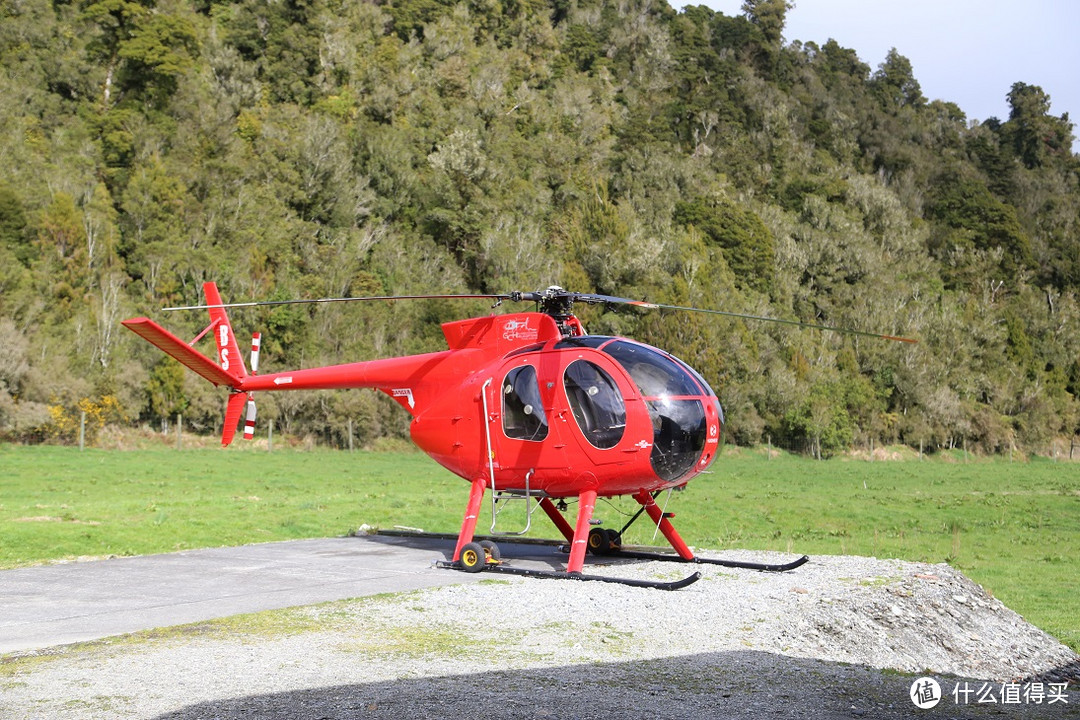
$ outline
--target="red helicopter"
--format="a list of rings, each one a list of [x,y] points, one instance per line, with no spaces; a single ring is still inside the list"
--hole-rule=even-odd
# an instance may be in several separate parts
[[[671,354],[628,338],[589,335],[573,312],[574,303],[690,311],[799,325],[805,323],[568,291],[553,286],[544,291],[501,294],[429,295],[223,303],[215,283],[204,283],[206,304],[166,310],[208,309],[211,323],[188,343],[145,316],[121,323],[211,383],[230,389],[221,444],[230,445],[246,406],[244,437],[254,436],[255,391],[374,388],[394,398],[412,416],[411,439],[438,463],[472,484],[452,561],[442,565],[469,572],[487,571],[610,582],[663,589],[678,589],[697,581],[699,572],[675,582],[656,582],[583,574],[586,553],[713,564],[767,571],[786,571],[804,564],[807,556],[778,565],[696,558],[655,500],[662,491],[682,487],[712,464],[722,444],[724,415],[716,395],[700,374]],[[448,349],[439,352],[258,375],[259,333],[253,336],[250,374],[247,370],[225,308],[304,303],[434,298],[492,300],[495,308],[505,301],[536,303],[536,311],[480,317],[442,324]],[[485,493],[492,493],[493,528],[499,504],[515,498],[526,500],[530,522],[533,508],[541,507],[570,545],[565,572],[517,568],[505,562],[493,541],[474,541]],[[676,555],[622,550],[621,535],[645,513],[676,551]],[[630,494],[642,507],[620,531],[593,525],[596,499]],[[213,360],[193,347],[209,333],[217,346]],[[906,342],[911,339],[809,324],[817,328]],[[567,499],[577,499],[577,515],[573,525],[563,516]]]

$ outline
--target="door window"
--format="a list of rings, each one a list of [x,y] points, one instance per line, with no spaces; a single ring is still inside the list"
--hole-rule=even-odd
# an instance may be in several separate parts
[[[564,383],[568,401],[574,417],[582,433],[593,446],[602,449],[614,448],[625,434],[626,412],[623,398],[616,384],[608,374],[598,366],[585,360],[577,360],[569,365],[564,374]]]
[[[508,438],[535,441],[545,440],[548,433],[548,423],[541,403],[536,371],[534,366],[526,365],[516,368],[508,373],[502,384],[502,412],[504,432]]]

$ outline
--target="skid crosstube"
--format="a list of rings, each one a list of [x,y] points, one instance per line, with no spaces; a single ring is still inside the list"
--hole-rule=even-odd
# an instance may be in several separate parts
[[[668,582],[623,578],[558,571],[522,568],[500,563],[488,563],[481,572],[492,572],[517,575],[526,577],[603,582],[633,587],[672,591],[684,588],[696,582],[700,577],[700,572],[695,572],[682,580]],[[441,568],[456,569],[461,570],[454,562],[446,561],[438,561],[437,566]]]

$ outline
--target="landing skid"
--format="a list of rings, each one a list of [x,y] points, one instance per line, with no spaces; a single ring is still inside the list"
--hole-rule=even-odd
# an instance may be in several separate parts
[[[602,582],[634,587],[672,591],[684,588],[696,582],[701,576],[699,572],[695,572],[691,575],[680,580],[667,582],[625,578],[557,571],[522,568],[508,565],[501,562],[488,562],[481,571],[537,578],[562,579]],[[441,568],[454,569],[468,572],[452,561],[439,561],[435,564]]]
[[[809,557],[804,555],[788,563],[773,564],[695,557],[691,559],[685,559],[676,555],[638,551],[616,550],[611,553],[611,557],[619,557],[648,560],[716,565],[726,567],[755,570],[765,572],[786,572],[800,567],[809,561]]]
[[[489,479],[481,476],[473,480],[466,511],[451,561],[439,562],[439,566],[474,573],[486,571],[528,576],[616,583],[629,586],[669,590],[686,587],[699,579],[701,573],[696,573],[680,581],[660,582],[583,574],[585,555],[620,555],[625,558],[685,562],[772,572],[780,572],[797,568],[810,559],[805,556],[786,564],[770,564],[697,558],[671,524],[670,519],[673,515],[662,510],[655,501],[661,491],[649,492],[643,489],[632,495],[642,508],[618,531],[593,526],[593,514],[599,494],[594,487],[584,487],[578,495],[578,511],[575,525],[571,526],[549,495],[540,495],[539,504],[567,541],[569,554],[565,571],[532,570],[505,565],[494,542],[487,540],[476,542],[475,531],[481,504]],[[643,515],[647,515],[672,546],[678,557],[656,553],[638,552],[622,548],[621,538],[628,528]],[[492,468],[490,480],[494,484],[494,472]]]

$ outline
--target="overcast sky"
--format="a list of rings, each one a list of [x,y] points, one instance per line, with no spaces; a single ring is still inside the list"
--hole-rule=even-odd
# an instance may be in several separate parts
[[[1006,96],[1015,81],[1040,86],[1051,98],[1051,114],[1059,116],[1067,111],[1073,124],[1080,119],[1080,0],[795,0],[795,8],[788,12],[784,40],[814,41],[820,45],[833,38],[843,47],[854,49],[862,61],[876,71],[891,47],[910,60],[924,97],[955,102],[971,120],[1008,119],[1009,108]],[[742,0],[708,0],[701,3],[726,15],[741,15]],[[690,4],[674,0],[673,7]]]

